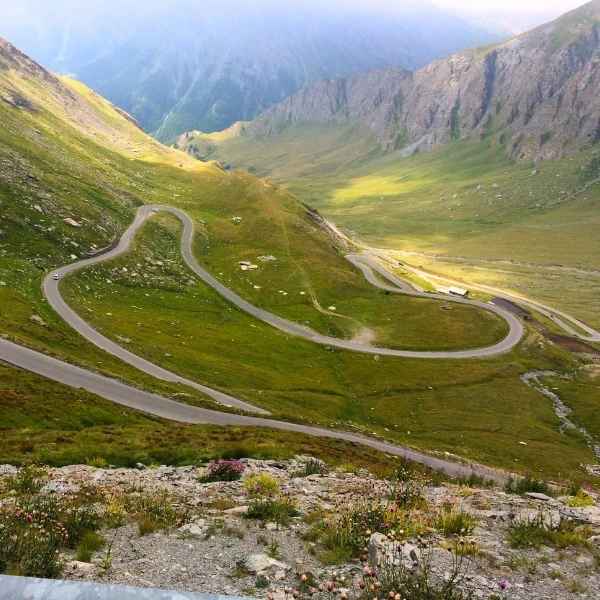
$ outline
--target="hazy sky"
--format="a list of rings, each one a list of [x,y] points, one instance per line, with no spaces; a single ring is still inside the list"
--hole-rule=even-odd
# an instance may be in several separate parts
[[[426,10],[427,5],[434,4],[453,14],[458,15],[485,26],[492,31],[507,31],[519,33],[553,19],[561,14],[586,3],[585,0],[166,0],[86,0],[85,12],[92,20],[96,14],[111,13],[118,7],[119,12],[132,11],[142,14],[147,14],[157,10],[167,13],[183,7],[205,11],[209,8],[228,14],[235,14],[234,5],[247,2],[260,10],[269,10],[269,5],[274,5],[281,9],[285,7],[292,12],[299,7],[317,6],[322,11],[333,10],[339,12],[352,7],[382,14],[388,11],[395,13],[412,9],[418,11]],[[17,19],[25,23],[41,13],[49,11],[55,16],[68,15],[72,18],[77,18],[81,0],[22,0],[15,2],[0,0],[0,20]]]
[[[433,3],[450,11],[454,12],[493,24],[495,21],[517,33],[556,17],[586,3],[586,0],[432,0]]]

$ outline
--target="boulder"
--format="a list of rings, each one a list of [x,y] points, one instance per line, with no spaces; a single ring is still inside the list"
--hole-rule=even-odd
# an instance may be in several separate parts
[[[545,494],[541,493],[531,492],[527,492],[529,493],[525,493],[526,497],[537,500],[548,502],[553,500],[553,498]]]
[[[243,515],[247,513],[249,507],[247,506],[237,506],[224,511],[223,510],[224,514],[231,515]]]
[[[390,540],[388,537],[380,533],[374,533],[369,540],[368,548],[369,564],[375,568],[385,564],[392,565],[403,565],[407,568],[412,568],[419,563],[421,556],[419,548],[415,545],[407,542],[403,544],[399,542]]]
[[[187,536],[202,538],[206,535],[208,528],[207,524],[205,519],[198,519],[198,520],[180,527],[178,531],[183,534]]]
[[[280,571],[289,571],[291,567],[284,563],[276,560],[263,553],[256,553],[247,557],[244,564],[249,573],[255,575],[260,575],[272,572],[276,573]]]
[[[41,326],[43,327],[47,327],[47,325],[45,321],[38,315],[34,314],[35,315],[31,315],[30,320],[31,322]]]
[[[73,560],[75,561],[70,561],[65,564],[65,572],[73,576],[78,576],[80,577],[93,574],[96,570],[96,566],[94,564]]]

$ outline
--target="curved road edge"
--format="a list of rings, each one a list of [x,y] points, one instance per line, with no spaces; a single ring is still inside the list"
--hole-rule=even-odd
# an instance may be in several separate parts
[[[186,424],[266,428],[343,441],[361,445],[392,455],[425,465],[435,470],[441,471],[452,477],[468,477],[473,474],[502,484],[508,479],[508,475],[498,470],[478,464],[464,464],[439,458],[401,446],[349,432],[332,430],[324,428],[261,418],[225,413],[184,404],[155,394],[138,389],[118,381],[59,360],[0,338],[0,360],[13,366],[27,370],[49,379],[76,389],[82,389],[120,405],[161,418]]]

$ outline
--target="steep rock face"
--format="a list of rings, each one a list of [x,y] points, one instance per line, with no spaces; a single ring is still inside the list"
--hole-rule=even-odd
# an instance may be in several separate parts
[[[385,148],[390,150],[404,148],[409,153],[419,149],[428,149],[455,139],[477,135],[496,135],[511,156],[521,158],[551,158],[600,140],[600,0],[594,1],[556,21],[493,48],[469,51],[436,61],[412,74],[401,70],[386,70],[342,80],[321,82],[302,91],[266,112],[245,130],[252,135],[269,135],[290,124],[299,122],[356,121],[370,128]]]

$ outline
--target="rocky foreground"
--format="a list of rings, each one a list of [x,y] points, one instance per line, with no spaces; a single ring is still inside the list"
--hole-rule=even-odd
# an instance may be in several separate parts
[[[32,496],[68,504],[71,517],[63,517],[80,525],[85,519],[96,533],[84,535],[74,548],[57,551],[57,577],[193,591],[274,598],[327,597],[374,599],[396,597],[455,599],[470,598],[550,599],[600,597],[600,512],[593,492],[554,498],[542,493],[510,494],[500,490],[452,484],[433,485],[403,469],[393,480],[377,479],[365,471],[354,473],[330,471],[317,460],[300,457],[284,462],[250,460],[231,461],[216,475],[239,476],[240,480],[207,482],[207,469],[197,467],[118,469],[71,466],[32,474],[9,466],[0,467],[0,543],[4,549],[23,527],[36,526],[40,511],[29,504]],[[0,553],[0,571],[11,572],[11,557]],[[17,513],[17,528],[4,541],[1,536],[10,528]]]

